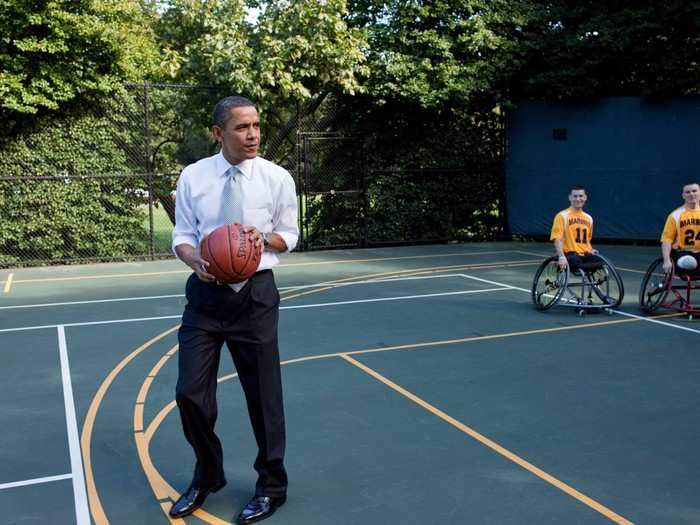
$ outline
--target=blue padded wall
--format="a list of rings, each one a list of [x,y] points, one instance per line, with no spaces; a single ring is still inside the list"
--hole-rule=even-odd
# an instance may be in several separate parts
[[[689,97],[659,102],[650,102],[638,97],[616,97],[578,105],[525,101],[508,114],[506,161],[506,195],[507,217],[511,234],[534,236],[549,235],[552,220],[556,212],[568,206],[568,187],[580,183],[588,189],[589,200],[585,210],[593,216],[595,224],[594,238],[650,240],[659,238],[666,217],[671,210],[683,203],[680,195],[683,182],[700,179],[700,97]],[[566,140],[554,140],[554,129],[566,131]]]

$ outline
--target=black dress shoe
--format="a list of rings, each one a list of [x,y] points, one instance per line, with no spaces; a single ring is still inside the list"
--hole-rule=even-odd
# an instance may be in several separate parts
[[[286,496],[277,497],[263,496],[256,495],[248,503],[236,518],[236,522],[240,525],[245,525],[263,520],[270,516],[281,506],[286,502]]]
[[[179,518],[190,515],[196,510],[201,507],[208,495],[218,491],[226,485],[226,480],[222,481],[212,486],[205,488],[199,487],[194,485],[190,485],[186,492],[174,503],[169,512],[169,515],[174,518]]]

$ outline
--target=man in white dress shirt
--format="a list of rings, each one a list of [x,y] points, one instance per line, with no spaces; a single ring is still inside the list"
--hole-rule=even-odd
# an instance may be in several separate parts
[[[222,147],[220,153],[187,166],[182,172],[177,186],[176,223],[173,233],[173,247],[178,257],[194,271],[186,285],[187,302],[178,334],[179,346],[179,372],[176,397],[185,436],[195,452],[196,464],[191,484],[169,511],[174,519],[189,515],[202,505],[207,496],[225,486],[221,443],[213,430],[217,417],[216,382],[221,348],[225,342],[231,354],[247,401],[249,415],[258,447],[254,467],[258,474],[255,495],[236,518],[237,523],[246,524],[265,519],[286,501],[287,477],[284,466],[285,428],[277,334],[279,295],[271,269],[278,263],[278,254],[293,250],[298,239],[297,202],[294,181],[288,172],[275,164],[257,156],[260,139],[260,123],[255,105],[246,98],[231,95],[218,102],[213,113],[212,134]],[[221,285],[207,270],[208,263],[201,258],[199,247],[201,239],[219,226],[235,220],[242,223],[247,230],[253,232],[258,246],[264,246],[258,271],[247,282],[234,285]]]

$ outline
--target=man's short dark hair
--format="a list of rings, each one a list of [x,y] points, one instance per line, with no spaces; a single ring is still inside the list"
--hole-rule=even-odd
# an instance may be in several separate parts
[[[683,184],[683,188],[684,187],[692,185],[699,185],[700,187],[700,183],[693,181],[688,181]]]
[[[581,185],[575,185],[570,187],[570,193],[576,190],[582,190],[587,193],[587,191],[585,187]]]
[[[223,128],[228,120],[231,118],[231,114],[230,110],[237,107],[256,107],[254,103],[247,98],[240,96],[227,96],[217,102],[212,114],[212,124]]]

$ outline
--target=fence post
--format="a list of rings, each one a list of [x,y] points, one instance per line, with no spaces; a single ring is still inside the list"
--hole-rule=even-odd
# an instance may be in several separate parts
[[[149,223],[149,253],[151,261],[155,259],[154,238],[153,196],[153,182],[152,174],[154,170],[154,166],[152,165],[150,148],[151,144],[150,115],[150,98],[149,85],[146,81],[143,85],[144,91],[144,157],[143,161],[147,180]]]
[[[296,134],[296,169],[297,181],[298,203],[298,214],[299,238],[297,244],[297,251],[305,251],[305,230],[306,224],[305,213],[306,199],[304,189],[304,178],[302,156],[303,154],[301,142],[303,136],[298,128]]]
[[[360,137],[360,197],[361,201],[360,206],[360,218],[361,222],[360,227],[361,236],[360,245],[363,249],[368,246],[368,211],[369,207],[368,202],[368,176],[369,170],[366,161],[366,141]]]
[[[498,118],[499,139],[500,143],[499,154],[500,154],[499,169],[499,180],[500,184],[499,193],[499,225],[498,240],[512,240],[507,213],[507,167],[508,147],[509,147],[507,134],[509,113],[502,108]]]
[[[149,252],[151,260],[155,260],[155,244],[154,221],[154,215],[153,208],[154,204],[153,193],[153,173],[150,171],[147,175],[148,203],[149,219]]]

